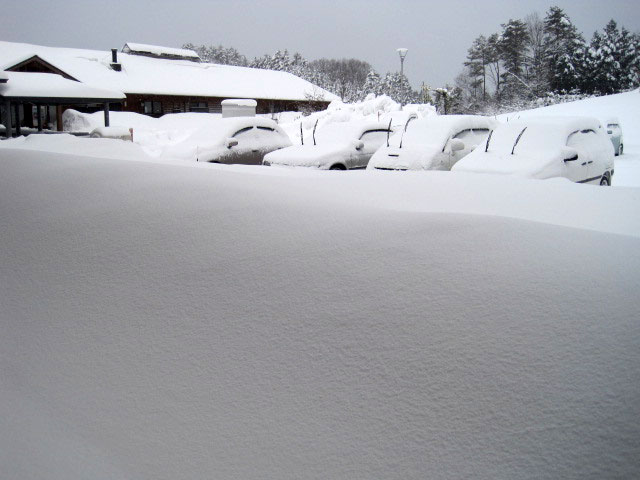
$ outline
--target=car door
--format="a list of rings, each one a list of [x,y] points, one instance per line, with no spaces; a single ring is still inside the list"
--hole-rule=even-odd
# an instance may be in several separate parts
[[[351,164],[348,168],[355,169],[362,169],[366,167],[372,155],[386,142],[389,131],[388,129],[373,129],[363,132],[359,139],[363,143],[363,147],[361,149],[357,150],[350,156]]]
[[[618,155],[620,152],[620,145],[622,141],[621,129],[619,125],[620,124],[610,123],[607,126],[607,132],[615,150],[615,154]]]
[[[230,147],[230,154],[224,158],[224,163],[233,164],[243,164],[256,165],[261,164],[262,156],[257,149],[257,140],[254,126],[247,126],[235,132],[231,137],[239,143]]]
[[[266,126],[257,126],[255,131],[256,137],[256,143],[253,149],[253,153],[256,153],[259,159],[259,164],[261,164],[263,159],[266,154],[278,149],[282,148],[291,144],[288,140],[282,137],[282,134],[272,127]]]
[[[452,170],[451,169],[455,163],[465,156],[471,151],[473,142],[474,136],[472,129],[465,129],[460,131],[453,135],[450,139],[457,139],[463,142],[464,146],[463,150],[452,151],[450,145],[450,140],[445,150],[448,154],[448,161],[446,165],[448,170]]]
[[[593,178],[595,169],[592,165],[599,149],[597,145],[597,136],[593,130],[582,130],[571,133],[568,138],[566,145],[576,151],[578,155],[577,160],[572,160],[564,161],[566,168],[567,177],[572,181],[579,183],[596,183]],[[602,172],[601,171],[596,181],[599,182]]]

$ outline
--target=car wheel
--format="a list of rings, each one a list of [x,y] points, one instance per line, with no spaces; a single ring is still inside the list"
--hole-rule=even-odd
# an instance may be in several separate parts
[[[340,164],[335,164],[330,167],[330,170],[346,170],[345,166]]]
[[[620,144],[619,147],[618,155],[622,155],[623,153],[623,144]]]
[[[610,182],[609,178],[607,174],[606,174],[602,176],[600,183],[601,186],[610,186]]]

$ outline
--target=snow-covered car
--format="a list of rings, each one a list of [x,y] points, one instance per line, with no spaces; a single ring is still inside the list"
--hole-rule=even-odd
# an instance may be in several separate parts
[[[620,123],[616,117],[607,120],[606,124],[607,126],[607,133],[614,147],[615,155],[622,155],[624,147],[623,144],[623,136],[621,127]]]
[[[386,142],[388,137],[391,133],[388,123],[364,121],[366,122],[337,122],[326,124],[313,135],[305,137],[303,145],[292,146],[266,155],[263,162],[266,165],[279,165],[313,167],[321,169],[341,170],[366,168],[370,158],[379,147]]]
[[[259,117],[233,117],[229,118],[221,118],[208,122],[205,128],[200,129],[194,133],[186,140],[190,143],[197,145],[197,156],[199,161],[216,163],[260,165],[265,155],[276,150],[291,146],[291,141],[285,132],[272,120]]]
[[[455,163],[472,151],[475,147],[486,139],[494,123],[488,117],[468,115],[440,115],[412,121],[393,135],[388,145],[381,146],[372,157],[367,168],[371,170],[450,170]]]
[[[574,182],[607,185],[611,185],[611,180],[614,173],[614,150],[606,132],[597,119],[589,117],[555,117],[535,117],[499,125],[489,135],[486,141],[454,166],[452,170],[468,172],[508,174],[529,178],[544,179],[559,177],[564,177]]]

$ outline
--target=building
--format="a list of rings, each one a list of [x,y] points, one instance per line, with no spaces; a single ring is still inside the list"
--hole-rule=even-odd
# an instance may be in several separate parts
[[[56,74],[68,80],[82,83],[95,88],[125,93],[125,100],[120,104],[112,104],[110,109],[128,111],[155,116],[159,116],[167,113],[190,112],[221,113],[221,101],[230,98],[251,98],[257,101],[257,113],[270,113],[284,111],[296,111],[302,108],[319,110],[327,107],[329,103],[339,97],[296,76],[286,72],[204,63],[194,51],[127,42],[121,51],[103,51],[50,47],[29,44],[0,41],[0,70],[10,72],[24,72]],[[34,127],[35,105],[20,104],[18,113],[21,125]],[[61,131],[61,112],[70,106],[57,103],[56,128]],[[89,104],[75,108],[84,111],[96,111],[103,106]]]

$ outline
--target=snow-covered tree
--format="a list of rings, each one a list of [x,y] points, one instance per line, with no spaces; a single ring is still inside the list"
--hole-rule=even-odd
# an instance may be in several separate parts
[[[187,42],[182,48],[190,49],[196,52],[204,62],[228,65],[243,66],[247,66],[248,64],[246,57],[238,52],[235,48],[231,47],[227,48],[221,45],[217,46],[207,46],[203,45],[197,46]]]
[[[544,46],[549,83],[552,90],[556,92],[568,92],[580,87],[583,72],[585,44],[584,39],[565,12],[560,7],[551,7],[547,13],[544,22],[545,41]]]
[[[640,62],[640,52],[638,49],[638,36],[632,34],[622,26],[616,50],[618,55],[618,61],[620,65],[620,83],[619,88],[623,90],[632,88],[638,85],[639,81],[638,74],[638,66]]]
[[[486,59],[488,63],[490,75],[495,91],[495,97],[499,99],[502,92],[502,84],[501,80],[502,76],[501,57],[500,55],[501,41],[500,37],[496,32],[487,38],[486,51]]]
[[[363,96],[363,89],[368,73],[373,69],[369,63],[356,59],[329,59],[323,58],[309,63],[309,66],[327,78],[331,84],[330,90],[334,92],[340,96],[344,102],[354,102],[360,100]]]
[[[462,93],[460,88],[447,86],[434,89],[435,103],[436,110],[441,114],[453,114],[462,112]]]
[[[527,48],[526,65],[526,71],[525,78],[535,96],[540,97],[544,95],[548,90],[549,86],[548,77],[548,70],[546,60],[545,38],[544,23],[536,12],[525,17],[529,40]]]
[[[488,48],[487,39],[482,34],[474,40],[472,46],[468,49],[467,56],[467,60],[464,64],[467,68],[467,73],[464,77],[466,86],[471,87],[469,92],[473,97],[475,102],[481,101],[485,102],[487,98],[487,84]]]
[[[362,91],[363,96],[373,93],[376,97],[382,94],[382,81],[379,74],[373,69],[368,72]]]
[[[521,97],[526,95],[528,86],[524,80],[524,70],[526,63],[526,51],[529,40],[529,36],[526,25],[523,21],[510,19],[506,24],[502,24],[503,30],[501,37],[500,48],[500,56],[503,62],[504,70],[502,75],[503,89],[502,94],[509,99]]]
[[[413,90],[406,77],[398,72],[387,73],[381,83],[381,93],[388,96],[398,103],[404,104],[416,102],[417,94]]]
[[[611,20],[605,27],[602,34],[598,32],[594,32],[587,54],[586,65],[590,74],[586,80],[585,89],[589,91],[598,92],[604,94],[614,93],[623,89],[622,82],[621,53],[618,49],[621,47],[620,32],[615,21]]]

